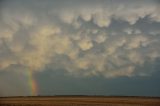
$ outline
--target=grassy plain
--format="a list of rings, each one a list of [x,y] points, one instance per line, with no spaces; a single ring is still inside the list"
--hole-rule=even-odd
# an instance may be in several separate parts
[[[142,97],[114,97],[96,96],[62,96],[44,97],[38,96],[36,97],[1,97],[0,100],[0,106],[160,106],[160,98]]]

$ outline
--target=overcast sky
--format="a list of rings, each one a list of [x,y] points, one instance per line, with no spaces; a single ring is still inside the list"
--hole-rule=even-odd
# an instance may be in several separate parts
[[[160,96],[160,45],[160,2],[157,0],[1,0],[0,5],[0,96],[26,96],[39,95],[106,95],[139,96]],[[30,93],[34,91],[36,93]]]

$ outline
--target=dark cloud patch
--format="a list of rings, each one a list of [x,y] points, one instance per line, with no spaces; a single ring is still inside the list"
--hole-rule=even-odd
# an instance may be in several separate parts
[[[29,83],[27,78],[28,77],[20,73],[7,71],[8,72],[0,72],[0,96],[18,96],[16,95],[25,96],[30,95],[29,92],[30,92],[30,88],[28,84]]]
[[[64,75],[65,71],[61,70],[55,70],[55,72],[51,70],[49,71],[45,71],[36,75],[36,78],[39,84],[39,95],[102,95],[125,96],[131,96],[129,95],[136,96],[159,96],[160,92],[160,87],[158,83],[159,78],[160,79],[159,75],[159,71],[158,71],[151,77],[135,77],[131,79],[127,77],[121,77],[114,79],[105,79],[105,78],[100,76],[98,77],[84,77],[78,78],[68,75]]]

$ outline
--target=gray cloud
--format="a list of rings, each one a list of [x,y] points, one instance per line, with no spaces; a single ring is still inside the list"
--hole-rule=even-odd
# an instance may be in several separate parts
[[[12,69],[12,71],[9,71],[10,69],[8,71],[2,72],[1,71],[0,78],[0,96],[18,96],[16,95],[27,96],[28,94],[29,91],[30,93],[30,88],[26,82],[28,82],[28,77],[25,75],[21,73],[17,73],[16,71]],[[24,71],[24,68],[23,69]]]
[[[52,67],[53,69],[60,68],[71,74],[79,76],[91,76],[102,75],[105,77],[110,78],[122,76],[129,76],[127,77],[136,76],[148,75],[151,73],[147,71],[136,70],[138,66],[144,66],[147,60],[152,64],[160,55],[159,41],[160,39],[157,27],[154,27],[154,24],[159,24],[160,19],[159,10],[160,9],[155,2],[147,1],[136,1],[132,3],[123,1],[122,3],[104,1],[99,3],[95,0],[92,5],[84,1],[79,4],[78,1],[63,2],[53,1],[55,2],[47,1],[49,2],[40,1],[36,3],[29,1],[22,6],[21,7],[22,2],[16,2],[12,4],[11,2],[6,2],[2,8],[1,12],[0,25],[0,70],[4,71],[10,69],[10,71],[17,69],[18,70],[22,68],[12,67],[14,66],[23,67],[36,72],[45,70],[46,67]],[[141,30],[138,24],[146,21],[147,26],[142,26],[146,28],[151,28],[154,30],[149,33],[145,30]],[[117,22],[119,29],[112,25]],[[152,70],[153,73],[156,70]]]

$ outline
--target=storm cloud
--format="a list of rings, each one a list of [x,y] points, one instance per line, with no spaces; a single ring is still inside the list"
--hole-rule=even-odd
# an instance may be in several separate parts
[[[23,73],[24,71],[31,70],[35,72],[44,71],[48,67],[53,70],[62,69],[68,74],[75,76],[97,76],[101,75],[107,78],[114,78],[122,76],[132,77],[135,76],[149,76],[157,70],[151,69],[150,71],[143,68],[146,64],[153,64],[160,56],[160,17],[160,9],[159,2],[149,0],[143,1],[145,0],[140,1],[136,0],[131,3],[127,1],[123,0],[115,2],[104,0],[95,0],[92,2],[84,1],[80,2],[76,0],[63,1],[43,1],[39,0],[29,1],[21,0],[23,1],[5,2],[2,0],[0,10],[0,71],[19,71]]]

